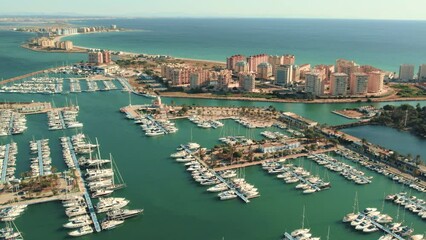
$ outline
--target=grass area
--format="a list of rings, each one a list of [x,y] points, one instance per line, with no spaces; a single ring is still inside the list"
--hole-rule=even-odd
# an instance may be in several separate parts
[[[397,95],[403,97],[421,97],[426,96],[426,91],[420,89],[410,85],[400,84],[396,84],[398,85],[392,85],[392,89],[393,88],[398,92]]]

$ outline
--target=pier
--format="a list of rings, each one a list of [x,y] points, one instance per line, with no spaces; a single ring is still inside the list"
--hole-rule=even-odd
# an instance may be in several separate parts
[[[312,183],[308,181],[303,177],[296,173],[290,170],[286,170],[284,171],[289,173],[294,177],[298,179],[303,183],[308,185],[312,188],[316,190],[314,191],[321,191],[321,187],[320,189],[317,185]]]
[[[332,159],[336,161],[331,161],[329,158],[331,157],[324,157],[323,155],[319,154],[314,154],[313,156],[325,161],[329,164],[335,166],[340,167],[345,170],[349,172],[349,174],[354,176],[359,179],[368,183],[371,183],[371,180],[363,175],[362,175],[357,172],[352,170],[350,165],[347,165],[343,163],[337,161],[336,159],[332,158]]]
[[[284,239],[287,240],[296,240],[296,238],[292,237],[291,234],[290,234],[286,232],[284,234]]]
[[[162,130],[165,134],[169,134],[169,131],[166,129],[160,124],[150,115],[146,115],[146,118],[154,123],[156,127],[157,127]]]
[[[9,154],[10,144],[6,144],[5,155],[5,156],[3,160],[3,166],[1,174],[1,182],[4,183],[6,178],[7,167],[9,156]]]
[[[393,232],[388,228],[377,222],[368,216],[362,213],[358,213],[362,216],[371,221],[371,223],[377,227],[378,228],[385,232],[385,233],[390,235],[394,238],[400,240],[404,240],[404,238],[397,234]]]
[[[38,156],[39,172],[40,176],[44,176],[44,171],[43,162],[41,146],[41,140],[37,140],[37,146]]]
[[[209,168],[207,164],[203,161],[201,161],[198,157],[193,154],[191,150],[186,147],[185,145],[181,145],[181,146],[186,152],[192,156],[201,164],[205,167],[209,169],[215,176],[218,179],[223,183],[226,184],[229,189],[234,191],[238,197],[246,203],[249,203],[250,201],[244,194],[239,191],[228,181],[227,181],[218,174],[217,173],[215,170]]]
[[[117,78],[119,82],[120,82],[123,87],[123,91],[135,92],[133,90],[133,88],[127,80],[128,79],[122,78]]]
[[[66,127],[64,119],[62,110],[59,111],[59,116],[61,124],[63,129],[66,129]]]
[[[101,228],[94,209],[93,204],[89,195],[85,183],[84,185],[84,193],[83,195],[85,199],[88,209],[94,225],[96,232],[100,232],[101,230]],[[67,137],[67,140],[68,144],[71,154],[71,156],[75,165],[75,168],[83,181],[82,173],[80,168],[79,165],[78,160],[75,153],[73,146],[69,137]]]
[[[8,135],[12,135],[13,129],[14,115],[14,114],[15,113],[11,112],[10,120],[9,124]]]

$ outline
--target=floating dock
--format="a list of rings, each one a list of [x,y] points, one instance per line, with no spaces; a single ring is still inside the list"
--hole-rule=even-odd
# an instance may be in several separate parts
[[[101,228],[94,209],[93,204],[89,195],[85,184],[84,183],[84,188],[85,188],[83,196],[84,196],[87,206],[89,210],[90,215],[92,219],[96,232],[100,232],[101,230]],[[67,140],[68,144],[71,154],[71,156],[75,165],[75,168],[80,175],[81,179],[83,179],[81,170],[80,169],[79,165],[73,146],[69,137],[67,137]]]
[[[393,232],[388,228],[377,222],[368,216],[362,213],[358,213],[362,216],[371,221],[372,224],[386,233],[390,235],[394,238],[400,240],[404,240],[404,238],[397,234]]]
[[[12,111],[11,113],[10,120],[9,124],[8,135],[12,135],[13,129],[14,115]]]
[[[7,166],[9,157],[10,145],[11,144],[6,144],[5,155],[4,159],[3,160],[3,166],[1,174],[1,182],[4,183],[6,178]]]
[[[332,164],[331,165],[340,167],[344,169],[345,170],[349,171],[350,174],[360,179],[369,183],[373,182],[368,178],[363,175],[356,173],[358,172],[351,171],[351,169],[347,166],[351,166],[350,165],[342,164],[335,163],[337,162],[337,160],[333,158],[336,162],[331,161],[325,157],[324,157],[320,154],[315,154],[312,156],[314,156],[328,162],[328,164]]]
[[[165,134],[169,134],[169,131],[166,129],[160,124],[150,115],[146,115],[146,118],[153,122],[155,125],[155,126],[159,128],[163,131],[164,131]]]
[[[286,232],[284,234],[284,238],[282,239],[289,240],[296,240],[296,238],[292,237],[291,234],[290,234]]]
[[[40,176],[44,176],[44,170],[43,161],[41,145],[41,140],[37,140],[37,144],[38,158],[39,170],[39,174]]]
[[[127,80],[128,79],[122,78],[117,78],[119,82],[120,82],[123,87],[123,91],[129,91],[133,92],[133,88]]]
[[[59,111],[59,116],[61,124],[63,129],[66,129],[66,127],[64,119],[62,110]]]
[[[317,192],[323,190],[317,186],[317,185],[310,182],[303,177],[296,173],[290,170],[285,170],[285,172],[287,172],[291,174],[292,174],[292,176],[298,179],[303,183],[307,184],[312,188],[316,190]]]

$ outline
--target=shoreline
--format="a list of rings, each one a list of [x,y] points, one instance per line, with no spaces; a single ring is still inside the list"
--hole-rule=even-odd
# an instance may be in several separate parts
[[[270,102],[281,103],[296,103],[313,104],[328,103],[326,104],[341,103],[365,103],[384,102],[389,102],[422,101],[426,101],[426,97],[412,98],[406,98],[384,99],[371,99],[371,102],[366,101],[368,100],[352,99],[318,99],[310,101],[306,100],[281,99],[252,98],[244,97],[231,97],[233,96],[228,97],[200,95],[195,95],[178,92],[160,92],[159,96],[163,97],[172,98],[180,98],[203,99],[220,100],[243,101]]]

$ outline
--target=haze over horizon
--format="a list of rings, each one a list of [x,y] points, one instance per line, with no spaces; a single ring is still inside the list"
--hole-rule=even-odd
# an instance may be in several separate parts
[[[360,0],[356,1],[328,0],[317,1],[307,0],[292,1],[282,0],[237,0],[232,2],[225,0],[206,0],[202,1],[190,0],[171,1],[167,0],[147,1],[141,2],[133,0],[122,0],[118,3],[111,0],[106,0],[101,2],[78,0],[60,2],[52,0],[16,0],[3,5],[0,11],[0,15],[45,15],[123,17],[192,17],[225,18],[229,17],[242,18],[313,18],[336,19],[373,19],[396,20],[426,20],[426,15],[423,10],[426,6],[426,0],[407,0],[403,1],[395,0]]]

